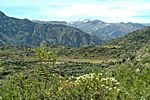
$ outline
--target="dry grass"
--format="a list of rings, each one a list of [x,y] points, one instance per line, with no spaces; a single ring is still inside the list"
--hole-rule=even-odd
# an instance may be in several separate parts
[[[101,59],[92,59],[78,58],[79,59],[75,58],[59,58],[58,61],[63,62],[71,61],[74,62],[83,62],[96,63],[100,64],[105,61],[107,60]]]
[[[117,48],[115,49],[120,48],[121,48],[121,46],[115,45],[108,45],[104,46],[100,46],[103,48],[107,48],[111,49],[112,48]]]

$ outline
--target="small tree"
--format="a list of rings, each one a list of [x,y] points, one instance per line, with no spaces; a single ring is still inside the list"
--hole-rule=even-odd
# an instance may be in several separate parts
[[[53,65],[56,63],[57,59],[57,55],[56,51],[52,50],[48,50],[48,48],[44,45],[40,46],[39,48],[37,48],[35,53],[37,57],[40,62],[47,62]]]

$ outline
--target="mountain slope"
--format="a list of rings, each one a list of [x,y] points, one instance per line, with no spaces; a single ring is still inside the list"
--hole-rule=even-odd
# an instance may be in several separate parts
[[[0,45],[6,45],[4,44],[15,45],[34,46],[38,46],[42,43],[53,44],[55,45],[60,44],[69,45],[73,46],[78,47],[82,45],[97,44],[98,44],[102,41],[101,40],[93,41],[92,40],[93,37],[80,30],[76,28],[64,25],[52,24],[41,24],[35,23],[27,19],[19,19],[6,16],[3,12],[0,12]]]
[[[150,27],[148,27],[144,28],[145,29],[135,31],[128,34],[123,37],[109,41],[109,42],[102,44],[104,45],[98,46],[91,46],[83,47],[76,49],[70,49],[70,48],[67,50],[61,51],[61,54],[70,55],[68,56],[72,55],[76,56],[77,55],[81,57],[90,57],[107,58],[113,58],[117,57],[122,58],[132,58],[132,57],[134,58],[138,51],[144,47],[150,44]],[[65,52],[66,51],[68,52]]]
[[[115,45],[122,46],[120,47],[127,49],[125,50],[134,49],[138,49],[150,43],[150,27],[147,27],[141,30],[137,30],[128,34],[123,37],[116,39],[105,44],[106,45]]]
[[[108,40],[120,37],[126,34],[135,30],[144,28],[146,26],[141,24],[135,23],[130,23],[132,22],[126,23],[122,23],[124,22],[118,23],[108,23],[98,20],[92,20],[94,21],[88,20],[84,20],[86,21],[78,21],[70,23],[70,25],[78,28],[82,30],[87,33],[96,35],[102,37],[104,40]]]

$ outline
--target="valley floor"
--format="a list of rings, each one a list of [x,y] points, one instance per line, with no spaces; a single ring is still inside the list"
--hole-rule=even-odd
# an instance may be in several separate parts
[[[31,50],[28,48],[18,48],[8,47],[0,50],[0,92],[0,98],[7,100],[10,98],[13,100],[18,99],[22,100],[27,99],[43,99],[50,100],[48,99],[57,100],[55,99],[63,100],[61,99],[68,100],[85,100],[89,99],[98,100],[114,99],[121,100],[150,100],[150,62],[150,58],[149,54],[148,54],[139,60],[133,59],[134,60],[123,61],[119,59],[96,58],[70,57],[59,56],[57,59],[54,52],[48,52],[43,49],[36,50],[38,53],[35,52],[35,50]]]

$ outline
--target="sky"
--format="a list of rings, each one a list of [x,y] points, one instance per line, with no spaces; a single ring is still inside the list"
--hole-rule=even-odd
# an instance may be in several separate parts
[[[150,23],[150,0],[0,0],[0,11],[4,12],[7,15],[12,17],[23,18],[27,18],[31,20],[51,21],[75,21],[89,19],[93,20],[96,19],[107,22],[127,22],[146,23]]]

